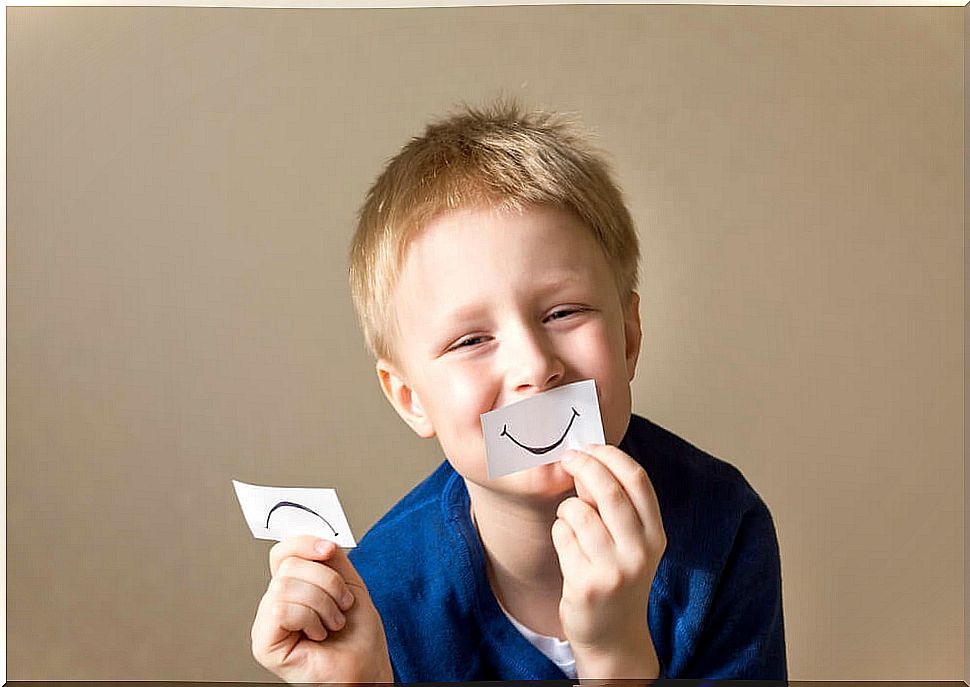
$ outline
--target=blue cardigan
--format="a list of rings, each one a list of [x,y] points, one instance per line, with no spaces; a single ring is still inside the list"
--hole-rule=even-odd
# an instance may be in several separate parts
[[[647,419],[634,415],[620,447],[643,466],[655,487],[668,543],[651,588],[646,621],[661,665],[661,678],[787,680],[779,550],[773,522],[766,505],[736,468],[706,453]],[[349,556],[365,582],[382,619],[396,682],[562,679],[567,677],[512,626],[496,601],[486,577],[484,552],[469,513],[469,497],[464,481],[446,461],[401,500],[369,530]]]

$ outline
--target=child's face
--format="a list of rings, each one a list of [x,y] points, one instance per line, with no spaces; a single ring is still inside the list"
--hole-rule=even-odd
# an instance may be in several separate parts
[[[634,374],[641,339],[636,295],[622,303],[607,260],[593,236],[573,214],[557,207],[540,206],[519,215],[476,209],[457,210],[432,221],[409,245],[392,303],[399,328],[394,343],[398,365],[381,359],[377,366],[386,395],[404,419],[423,437],[437,436],[448,460],[463,477],[490,490],[539,499],[554,499],[573,488],[572,478],[555,463],[488,480],[480,415],[555,387],[590,378],[595,379],[607,443],[618,444],[626,431],[631,409],[630,381]]]

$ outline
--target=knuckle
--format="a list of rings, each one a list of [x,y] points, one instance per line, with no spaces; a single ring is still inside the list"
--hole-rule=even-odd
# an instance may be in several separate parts
[[[619,504],[626,500],[626,498],[621,487],[616,483],[614,482],[605,487],[603,497],[606,502],[611,505]]]
[[[285,575],[278,575],[272,579],[270,586],[274,596],[279,597],[284,596],[293,591],[294,586],[292,578]]]
[[[296,558],[289,556],[282,560],[277,567],[277,576],[287,576],[291,575]]]
[[[270,608],[270,615],[274,622],[280,625],[287,621],[289,614],[289,608],[287,604],[280,602],[274,602]]]
[[[636,465],[631,468],[631,473],[629,476],[629,480],[639,489],[645,490],[651,487],[652,484],[645,470],[640,465]]]

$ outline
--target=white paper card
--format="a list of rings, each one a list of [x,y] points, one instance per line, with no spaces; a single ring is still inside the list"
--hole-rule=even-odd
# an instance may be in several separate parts
[[[560,460],[563,453],[571,448],[580,448],[584,445],[605,443],[595,384],[595,380],[590,379],[559,387],[481,415],[489,479]]]
[[[231,480],[247,523],[256,538],[280,541],[294,535],[309,534],[330,540],[345,548],[354,548],[356,543],[345,515],[334,489],[324,488],[294,488],[259,486]]]

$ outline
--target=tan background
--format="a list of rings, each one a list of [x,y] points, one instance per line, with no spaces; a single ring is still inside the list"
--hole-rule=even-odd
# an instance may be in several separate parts
[[[267,542],[251,540],[230,487],[231,477],[262,484],[337,486],[357,536],[441,459],[435,443],[417,440],[382,399],[351,310],[344,260],[356,209],[382,163],[434,116],[462,99],[477,102],[504,89],[534,103],[579,112],[611,154],[643,239],[642,310],[645,334],[634,409],[740,468],[771,507],[781,542],[789,665],[791,679],[967,679],[963,375],[964,15],[963,8],[787,8],[676,6],[550,6],[399,10],[259,10],[182,8],[8,8],[8,26],[8,678],[267,680],[249,653],[249,625],[267,579]]]

